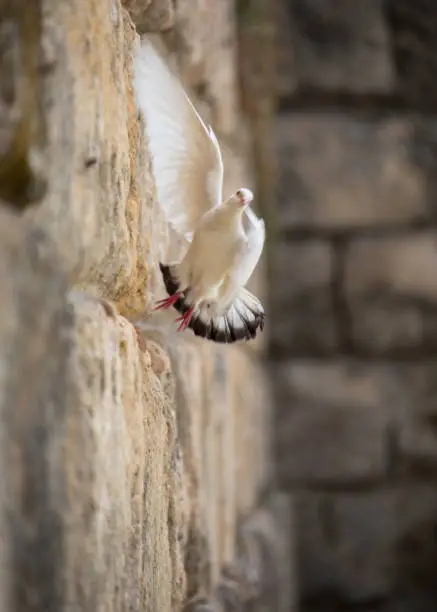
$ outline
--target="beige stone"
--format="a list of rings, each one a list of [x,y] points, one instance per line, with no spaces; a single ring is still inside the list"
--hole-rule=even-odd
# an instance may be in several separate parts
[[[332,286],[335,272],[335,263],[333,249],[327,241],[315,240],[288,242],[278,240],[275,244],[275,249],[272,256],[270,296],[273,313],[268,331],[271,341],[272,350],[279,353],[287,351],[300,354],[312,351],[324,354],[333,350],[338,343]]]
[[[431,350],[437,345],[437,318],[433,306],[437,298],[437,284],[435,278],[435,268],[437,261],[437,244],[434,234],[429,232],[421,232],[413,235],[359,240],[353,242],[346,256],[344,286],[345,295],[351,315],[352,336],[356,345],[362,349],[388,353],[398,351],[416,351],[420,349]]]
[[[239,516],[246,515],[255,502],[258,492],[263,490],[272,475],[271,454],[271,411],[266,377],[256,358],[246,354],[235,347],[230,357],[229,374],[230,372],[229,388],[235,424],[234,442],[236,459],[235,472],[237,485],[236,501]]]
[[[175,28],[164,37],[169,47],[176,55],[176,60],[184,84],[206,102],[210,110],[214,127],[219,135],[232,136],[238,127],[239,113],[237,58],[237,46],[234,0],[229,0],[213,3],[203,0],[178,0],[176,4]]]
[[[331,92],[376,93],[391,93],[395,85],[395,70],[392,60],[388,27],[385,20],[384,3],[380,0],[369,0],[364,4],[357,5],[353,0],[298,0],[289,8],[292,24],[291,35],[296,57],[296,70],[300,86],[317,88]]]
[[[76,347],[70,359],[78,386],[75,403],[69,410],[65,448],[65,462],[69,473],[68,489],[70,502],[66,514],[69,558],[68,563],[69,586],[79,589],[71,594],[71,600],[80,602],[83,596],[81,584],[88,588],[95,583],[88,577],[96,573],[96,592],[90,591],[89,598],[81,603],[82,610],[94,597],[100,609],[119,608],[122,598],[131,597],[135,609],[168,610],[182,600],[184,581],[180,544],[170,531],[172,523],[171,509],[179,508],[179,491],[173,487],[177,480],[171,471],[178,468],[173,464],[176,437],[175,418],[170,398],[165,395],[153,370],[153,357],[146,351],[140,353],[132,326],[119,317],[115,323],[97,320],[91,308],[83,304],[75,317],[74,335]],[[85,523],[83,514],[91,502],[93,510]],[[83,472],[88,473],[88,487],[79,475]],[[171,584],[172,588],[162,589],[161,583]],[[173,527],[178,530],[182,527],[176,523]]]
[[[46,236],[37,231],[33,232],[22,222],[2,208],[0,212],[0,275],[2,280],[0,295],[0,464],[4,466],[0,496],[0,556],[1,580],[0,599],[2,610],[9,611],[36,607],[60,609],[62,568],[60,561],[62,530],[60,523],[60,513],[65,490],[63,469],[59,462],[59,439],[55,434],[63,426],[65,414],[63,403],[58,401],[67,393],[66,382],[68,343],[63,331],[69,322],[65,312],[66,279],[56,266],[56,250]]]
[[[38,78],[41,17],[39,2],[29,6],[24,0],[18,0],[13,3],[4,1],[0,3],[0,12],[2,47],[0,51],[0,144],[2,153],[0,161],[0,196],[2,202],[21,210],[30,205],[38,203],[46,192],[47,184],[44,151],[46,136],[46,125],[42,110],[42,86]]]
[[[390,384],[395,384],[397,377],[391,378],[390,373],[383,368],[374,368],[358,363],[343,361],[318,365],[316,361],[290,361],[276,365],[274,373],[276,402],[279,408],[276,415],[278,472],[282,483],[322,486],[339,486],[358,483],[381,482],[385,477],[388,469],[387,450],[387,432],[393,424],[393,408],[390,404]]]
[[[156,240],[165,241],[166,229],[160,225],[149,164],[136,117],[131,86],[132,50],[136,35],[127,12],[122,9],[119,0],[91,1],[78,0],[66,7],[52,0],[43,0],[43,46],[45,61],[51,67],[39,75],[45,91],[44,110],[48,127],[47,152],[48,193],[39,206],[30,210],[28,215],[57,241],[61,258],[69,273],[70,282],[115,300],[124,313],[140,310],[146,304],[148,268]],[[149,236],[152,217],[154,233]]]
[[[128,11],[139,33],[164,31],[170,28],[174,22],[174,11],[173,0],[122,0],[122,4]]]
[[[142,22],[147,14],[148,10],[153,3],[153,0],[121,0],[121,4],[127,11],[136,27]],[[161,4],[165,4],[165,2],[161,2]]]
[[[13,521],[6,516],[9,526],[1,525],[11,551],[20,550],[24,565],[19,565],[10,558],[6,571],[9,587],[15,573],[22,576],[21,605],[36,597],[47,608],[52,601],[84,610],[120,610],[124,604],[135,610],[169,610],[179,606],[184,596],[185,580],[179,531],[183,531],[184,514],[176,442],[175,416],[172,397],[165,393],[152,368],[157,354],[139,351],[134,329],[122,318],[110,319],[92,299],[65,304],[65,281],[57,268],[57,250],[48,238],[2,214],[2,261],[4,283],[2,289],[2,362],[8,365],[3,371],[1,399],[3,458],[10,469],[2,504],[13,511]],[[23,491],[30,502],[29,509],[20,504]],[[62,544],[62,557],[57,553]]]
[[[234,559],[237,521],[256,503],[257,496],[270,476],[269,452],[270,413],[260,370],[239,348],[218,347],[201,340],[186,341],[182,338],[160,332],[147,332],[147,336],[165,348],[170,354],[175,382],[178,432],[184,465],[189,504],[188,509],[187,543],[185,548],[188,595],[193,596],[200,590],[207,591],[217,584],[222,567]],[[242,391],[237,381],[248,381]]]
[[[401,296],[413,296],[432,301],[437,300],[437,279],[435,273],[437,262],[437,240],[433,232],[421,232],[411,235],[357,240],[352,243],[347,253],[345,273],[345,286],[348,297],[352,298],[362,296],[379,288]]]
[[[278,213],[283,226],[291,228],[305,228],[338,229],[398,225],[426,219],[429,214],[426,191],[427,181],[433,178],[425,159],[417,156],[419,163],[413,162],[413,156],[428,140],[428,133],[422,132],[421,141],[417,140],[414,120],[395,117],[382,120],[345,116],[333,113],[317,114],[294,113],[282,115],[277,122],[277,146],[282,165],[278,196]]]
[[[44,153],[47,188],[43,199],[18,219],[0,210],[0,314],[0,460],[9,467],[0,485],[0,608],[6,612],[33,608],[103,612],[124,610],[178,612],[188,598],[203,592],[210,595],[219,582],[224,568],[235,561],[238,521],[251,512],[271,477],[270,407],[264,373],[255,355],[241,347],[222,347],[176,332],[165,322],[146,315],[163,288],[157,264],[171,252],[173,237],[157,201],[151,164],[147,149],[147,128],[137,116],[132,93],[132,53],[139,31],[163,30],[171,23],[172,5],[169,1],[74,0],[70,3],[42,0],[42,55],[37,88],[43,92],[42,111],[47,130]],[[189,2],[177,3],[176,59],[206,119],[213,122],[224,148],[226,194],[243,185],[253,188],[249,128],[239,116],[234,2],[201,5],[200,15]],[[128,317],[145,319],[146,333],[138,337]],[[110,314],[92,294],[114,301],[118,312]],[[250,287],[263,286],[259,272]],[[197,54],[203,71],[197,73]]]
[[[265,612],[267,601],[271,612],[288,612],[297,610],[298,602],[296,594],[296,577],[292,554],[293,505],[288,494],[274,493],[269,495],[260,508],[240,524],[237,538],[238,542],[235,559],[223,569],[219,582],[212,595],[199,594],[189,599],[182,612],[229,612],[249,607],[254,612]]]

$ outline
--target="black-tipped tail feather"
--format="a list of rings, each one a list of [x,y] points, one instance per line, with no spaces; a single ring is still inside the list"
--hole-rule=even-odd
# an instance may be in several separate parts
[[[237,297],[226,313],[220,316],[212,318],[208,317],[205,312],[194,312],[188,327],[192,329],[195,335],[219,343],[232,343],[242,340],[249,340],[256,337],[258,329],[262,331],[264,327],[264,310],[259,300],[245,289],[241,289]],[[167,293],[171,296],[179,291],[180,285],[174,273],[173,267],[159,263]],[[183,294],[173,306],[182,315],[187,312],[191,304],[186,301]]]

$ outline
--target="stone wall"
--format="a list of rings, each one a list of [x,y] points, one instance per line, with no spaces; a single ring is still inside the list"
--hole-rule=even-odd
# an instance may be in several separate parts
[[[280,32],[278,89],[282,98],[275,132],[280,174],[276,212],[279,235],[272,260],[272,330],[270,348],[276,393],[276,438],[279,478],[282,489],[295,494],[299,558],[299,587],[308,608],[325,611],[342,609],[430,611],[436,610],[437,522],[437,333],[437,235],[436,231],[437,103],[435,82],[437,15],[436,2],[328,0],[285,0],[277,3]]]
[[[220,347],[172,332],[172,328],[149,314],[160,287],[156,263],[168,253],[169,231],[157,201],[146,139],[134,106],[132,86],[132,51],[138,33],[163,31],[163,42],[205,117],[212,122],[224,147],[227,192],[238,184],[252,184],[251,131],[240,110],[237,62],[237,25],[234,1],[206,3],[201,0],[127,0],[46,0],[33,2],[0,2],[0,138],[2,154],[0,161],[0,418],[0,609],[5,612],[54,611],[106,612],[128,610],[163,612],[249,609],[290,611],[294,597],[289,545],[291,511],[287,495],[273,493],[269,391],[260,359],[262,341],[252,348]],[[106,297],[116,305],[118,314],[111,317],[96,297]],[[139,342],[132,320],[147,321]]]

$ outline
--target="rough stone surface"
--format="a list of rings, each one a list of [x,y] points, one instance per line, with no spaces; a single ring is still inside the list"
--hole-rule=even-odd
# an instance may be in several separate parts
[[[39,3],[33,3],[30,7],[24,0],[19,0],[13,4],[6,2],[0,3],[0,38],[1,42],[0,59],[0,90],[0,148],[1,152],[0,167],[0,197],[3,202],[20,210],[41,200],[46,190],[46,178],[44,151],[46,136],[46,126],[42,110],[42,88],[38,76],[39,45],[41,30],[41,12]]]
[[[197,342],[176,342],[172,337],[161,337],[161,343],[167,347],[173,363],[176,387],[178,429],[184,458],[190,503],[186,557],[188,596],[194,596],[203,586],[216,584],[222,567],[234,560],[237,518],[247,514],[256,502],[255,495],[264,488],[270,477],[270,417],[262,373],[250,359],[238,350],[217,348]],[[253,384],[244,388],[237,384],[237,380],[253,380]]]
[[[277,492],[272,494],[258,511],[243,522],[239,530],[236,557],[233,563],[225,567],[212,597],[198,596],[192,598],[184,608],[184,612],[230,612],[236,610],[250,609],[254,612],[262,612],[267,609],[276,612],[292,612],[297,609],[297,599],[294,587],[295,571],[290,554],[293,523],[292,524],[293,509],[290,497]]]
[[[141,34],[149,32],[167,31],[174,23],[174,5],[173,0],[122,0],[122,4],[128,11],[136,27],[137,31]]]
[[[295,52],[297,78],[301,87],[309,86],[323,90],[360,93],[386,93],[392,91],[395,81],[388,33],[384,17],[382,0],[371,0],[358,4],[353,0],[289,0],[288,5],[291,12],[291,36]]]
[[[176,4],[176,27],[165,37],[169,48],[177,54],[177,63],[182,78],[187,87],[192,88],[206,103],[210,110],[212,123],[219,134],[230,137],[234,136],[236,144],[235,131],[239,125],[238,94],[237,50],[235,4],[234,0],[228,0],[212,3],[201,0],[178,0]]]
[[[2,363],[6,364],[2,378],[2,436],[4,440],[5,465],[9,466],[7,497],[6,533],[12,553],[7,570],[11,592],[11,609],[33,609],[37,602],[42,610],[62,609],[67,606],[83,610],[117,610],[127,606],[133,610],[169,610],[180,605],[184,595],[183,541],[177,535],[183,528],[182,507],[174,501],[179,497],[178,464],[173,460],[176,452],[175,417],[172,399],[164,393],[154,372],[150,354],[139,352],[134,329],[123,318],[108,319],[102,308],[91,300],[65,305],[65,281],[57,270],[57,258],[50,253],[50,242],[37,231],[26,234],[2,215],[2,264],[9,268],[2,277],[12,279],[3,289]]]
[[[69,272],[70,281],[88,289],[95,286],[100,294],[119,302],[122,313],[141,309],[147,303],[147,260],[154,240],[165,240],[165,230],[160,226],[151,174],[135,112],[131,84],[132,50],[136,35],[131,21],[118,0],[92,1],[85,5],[83,0],[77,0],[66,8],[56,1],[45,0],[43,4],[43,50],[50,69],[41,74],[45,92],[44,109],[48,127],[48,193],[38,208],[29,211],[29,215],[56,239],[62,259]],[[152,218],[156,219],[156,235],[148,240],[148,230]]]
[[[426,130],[420,130],[413,120],[400,118],[377,120],[336,114],[314,114],[294,113],[281,115],[277,124],[278,153],[283,161],[278,195],[282,225],[289,228],[328,229],[343,229],[405,224],[435,218],[434,201],[426,197],[431,189],[436,162],[432,154],[436,135],[434,121],[429,122]]]
[[[293,242],[278,244],[272,257],[272,275],[271,300],[272,308],[279,309],[279,316],[273,316],[270,333],[270,342],[272,351],[302,354],[314,350],[320,353],[331,352],[337,345],[332,289],[333,275],[333,254],[329,243],[317,240],[302,242]]]
[[[2,436],[11,441],[2,450],[9,472],[6,510],[14,508],[12,531],[9,514],[1,532],[9,534],[10,548],[30,559],[22,569],[29,581],[23,584],[23,597],[41,597],[46,609],[51,609],[52,601],[76,606],[82,610],[118,610],[128,605],[133,610],[178,610],[184,599],[186,586],[191,594],[217,585],[223,565],[234,560],[237,517],[249,512],[269,478],[269,420],[262,376],[254,363],[237,348],[228,358],[225,352],[205,343],[167,340],[172,365],[157,338],[147,338],[140,350],[134,329],[123,317],[109,318],[93,299],[72,300],[68,308],[65,304],[65,285],[49,269],[41,279],[35,275],[35,248],[44,252],[45,241],[33,244],[21,234],[14,244],[14,227],[5,216],[3,245],[12,242],[11,255],[5,250],[2,262],[13,280],[11,292],[4,286],[4,360],[10,369],[3,372],[2,413]],[[35,475],[35,446],[40,431],[44,441],[40,469],[51,474],[42,500],[35,500],[39,514],[19,514],[18,497],[26,470]],[[32,400],[25,394],[37,391],[30,379],[25,387],[21,384],[26,371],[33,368],[42,385],[41,407],[35,396],[34,430],[29,430],[22,412]],[[47,505],[54,510],[50,524],[42,523],[40,539],[21,542],[12,534],[26,530],[25,523],[35,527],[46,519]],[[38,329],[39,312],[47,302],[55,312],[48,310],[41,333]],[[11,314],[20,302],[27,305],[21,317],[17,316],[11,329]],[[53,342],[64,350],[55,352],[57,359],[44,357]],[[22,249],[26,255],[24,270],[14,262]],[[20,459],[19,449],[27,438],[26,459]],[[38,567],[43,549],[49,567]],[[257,384],[241,386],[241,380],[254,380]],[[63,560],[60,564],[57,551],[63,545]],[[67,577],[66,592],[61,586],[61,576]],[[56,271],[57,257],[48,261]],[[10,356],[12,346],[18,362]],[[172,398],[176,384],[175,406]]]
[[[353,342],[358,349],[380,353],[408,352],[421,350],[433,351],[437,345],[437,315],[435,307],[437,303],[437,285],[435,273],[437,262],[437,242],[433,232],[423,232],[399,237],[356,240],[351,244],[346,256],[344,285],[346,298],[351,317]]]
[[[390,371],[383,368],[370,368],[362,364],[345,362],[320,364],[308,361],[292,362],[275,365],[276,386],[275,391],[277,405],[281,407],[276,416],[276,435],[279,478],[282,483],[313,486],[348,486],[381,481],[386,477],[388,469],[387,434],[393,423],[393,407],[389,404],[392,380]]]
[[[84,609],[91,604],[100,609],[118,608],[127,597],[132,598],[131,606],[146,610],[179,608],[184,596],[185,578],[183,564],[183,506],[178,502],[183,493],[179,490],[181,463],[177,461],[175,415],[171,400],[164,392],[152,368],[155,362],[147,352],[139,351],[134,330],[128,323],[121,321],[115,329],[98,326],[91,312],[78,315],[75,328],[78,346],[72,357],[78,381],[89,381],[79,389],[76,410],[70,409],[68,428],[72,433],[66,444],[67,452],[66,463],[71,476],[70,506],[72,510],[70,536],[71,553],[68,575],[78,575],[78,592],[75,596],[80,604],[83,590],[90,589],[89,576],[95,566],[99,569],[95,584],[88,597],[79,607]],[[84,492],[83,471],[90,465],[90,493]],[[94,510],[89,517],[85,516],[91,502]],[[164,582],[169,586],[166,590],[161,587]]]
[[[58,400],[66,391],[68,344],[62,333],[63,326],[71,327],[71,322],[65,311],[66,278],[56,268],[56,250],[47,238],[39,232],[28,233],[16,218],[0,210],[0,242],[1,246],[0,269],[2,281],[0,299],[0,442],[0,464],[7,467],[3,473],[0,501],[0,536],[1,581],[0,598],[2,610],[59,609],[62,603],[61,586],[62,572],[59,562],[62,546],[62,531],[60,511],[65,494],[65,475],[58,459],[62,450],[53,436],[65,423],[65,406]]]
[[[42,91],[42,116],[47,126],[44,154],[47,184],[43,199],[19,217],[0,209],[0,339],[0,464],[8,466],[0,485],[0,608],[6,612],[77,610],[85,612],[178,612],[194,597],[213,598],[227,567],[238,567],[241,575],[251,577],[251,559],[238,557],[241,520],[248,521],[273,479],[271,448],[271,411],[267,381],[256,348],[220,347],[194,339],[192,334],[174,334],[174,327],[146,315],[160,290],[156,263],[167,258],[173,238],[158,204],[142,120],[138,120],[132,93],[132,51],[140,30],[164,30],[171,21],[170,1],[75,0],[70,3],[41,0],[41,35],[35,98]],[[163,37],[169,45],[187,83],[196,89],[194,98],[222,141],[226,168],[225,191],[251,185],[253,173],[249,156],[250,132],[239,111],[236,54],[235,8],[232,1],[202,8],[200,21],[191,3],[177,2],[174,32]],[[255,536],[257,554],[281,556],[282,566],[288,557],[289,532],[280,552],[273,507],[265,511],[272,535]],[[284,574],[274,587],[270,581],[255,595],[267,605],[267,598],[279,596],[289,585]],[[131,321],[142,317],[146,331],[137,335]],[[244,599],[247,582],[235,584],[235,597]],[[198,69],[189,42],[202,57],[202,73]],[[114,301],[118,312],[109,312],[100,298]],[[285,531],[288,510],[281,511]],[[263,285],[259,275],[252,286]]]

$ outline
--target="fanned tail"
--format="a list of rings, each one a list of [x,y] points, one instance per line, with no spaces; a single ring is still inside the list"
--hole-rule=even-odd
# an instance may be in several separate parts
[[[193,315],[188,326],[192,329],[195,335],[219,343],[234,343],[238,341],[249,340],[256,337],[258,330],[263,331],[265,315],[264,309],[259,299],[242,287],[232,304],[224,314],[211,318],[206,311],[196,311]],[[180,291],[180,283],[178,279],[178,265],[166,265],[159,263],[167,293],[171,296]],[[173,306],[182,316],[188,311],[192,304],[186,298],[183,293]]]
[[[262,304],[255,296],[245,289],[241,289],[233,303],[223,315],[209,318],[205,312],[194,313],[189,325],[196,336],[202,337],[218,343],[234,343],[238,341],[250,340],[256,337],[258,330],[263,331],[265,315]]]

